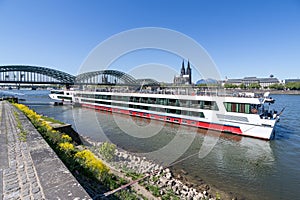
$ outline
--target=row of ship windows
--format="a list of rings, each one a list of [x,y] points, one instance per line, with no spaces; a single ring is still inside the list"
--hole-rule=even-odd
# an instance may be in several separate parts
[[[193,108],[202,109],[215,110],[219,110],[219,109],[216,102],[214,101],[191,100],[184,100],[174,99],[160,98],[142,97],[138,97],[118,96],[105,95],[93,94],[76,94],[76,96],[88,98],[99,99],[110,100],[114,100],[128,102],[144,103],[149,104],[165,105],[172,106],[182,107]]]
[[[105,105],[110,105],[122,107],[136,108],[137,109],[154,111],[158,112],[174,114],[190,116],[194,117],[198,117],[203,118],[205,117],[203,112],[198,112],[182,110],[174,109],[170,109],[155,107],[147,106],[143,106],[131,104],[114,103],[102,101],[97,101],[85,99],[80,100],[83,102],[94,103]]]
[[[224,106],[225,106],[227,112],[234,112],[250,114],[256,114],[258,113],[259,105],[252,104],[240,103],[236,103],[224,102]]]

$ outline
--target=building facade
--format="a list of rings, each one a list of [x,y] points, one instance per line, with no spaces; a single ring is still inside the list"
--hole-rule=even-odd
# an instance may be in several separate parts
[[[271,85],[275,84],[279,84],[281,82],[276,78],[272,77],[266,78],[248,77],[244,77],[243,79],[226,79],[224,83],[232,84],[236,85],[240,85],[243,84],[247,87],[251,84],[259,84],[262,88],[266,88],[270,86]]]
[[[300,82],[300,79],[285,79],[284,82],[285,84],[290,83],[296,82]]]

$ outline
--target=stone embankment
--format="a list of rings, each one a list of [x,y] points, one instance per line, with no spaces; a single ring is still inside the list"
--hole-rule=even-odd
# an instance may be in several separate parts
[[[119,170],[124,172],[131,171],[136,173],[145,175],[149,175],[149,177],[145,179],[142,185],[148,185],[155,186],[159,191],[159,195],[162,196],[170,191],[174,194],[181,199],[197,200],[206,199],[217,199],[211,193],[210,195],[208,190],[204,190],[200,191],[193,187],[189,187],[183,182],[173,177],[173,175],[169,168],[165,168],[149,160],[144,157],[140,157],[127,152],[123,150],[117,149],[115,153],[115,157],[113,161],[108,164]],[[88,142],[94,147],[99,147],[104,143],[94,141],[88,137],[83,138]]]
[[[0,130],[0,198],[5,200],[14,199],[28,200],[33,199],[91,199],[90,197],[65,166],[25,116],[11,105],[9,103],[1,101],[0,104],[0,119],[1,123]]]

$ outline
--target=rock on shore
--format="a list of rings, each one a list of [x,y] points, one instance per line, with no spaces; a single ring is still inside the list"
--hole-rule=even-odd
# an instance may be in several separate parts
[[[143,181],[145,185],[149,184],[159,188],[159,194],[163,195],[171,191],[178,197],[181,199],[197,200],[204,199],[211,199],[211,200],[215,199],[209,192],[209,187],[202,187],[203,190],[199,190],[199,188],[189,187],[187,184],[180,180],[175,178],[173,174],[169,168],[165,168],[151,161],[146,159],[146,157],[140,157],[138,156],[120,149],[116,149],[115,154],[115,158],[110,164],[119,169],[120,170],[125,169],[128,171],[132,171],[136,173],[150,176]],[[87,137],[83,138],[88,142],[95,147],[100,147],[102,144],[102,142],[96,142]],[[183,172],[182,174],[187,174],[187,172]]]

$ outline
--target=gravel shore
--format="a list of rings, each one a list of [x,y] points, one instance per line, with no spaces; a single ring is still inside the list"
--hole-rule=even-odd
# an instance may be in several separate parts
[[[124,173],[129,171],[146,176],[149,176],[143,180],[140,184],[145,186],[150,185],[157,187],[159,190],[159,194],[163,195],[170,191],[174,194],[181,199],[190,199],[194,200],[207,199],[213,200],[220,199],[236,199],[231,195],[217,189],[207,184],[202,180],[197,183],[190,181],[188,177],[188,173],[182,170],[180,171],[173,171],[172,172],[170,168],[166,168],[153,162],[145,157],[140,157],[138,156],[120,149],[116,149],[115,153],[115,157],[113,161],[108,164],[113,167],[117,170],[119,170]],[[102,145],[102,142],[97,142],[88,137],[84,137],[85,140],[92,145],[93,148],[96,149]]]

